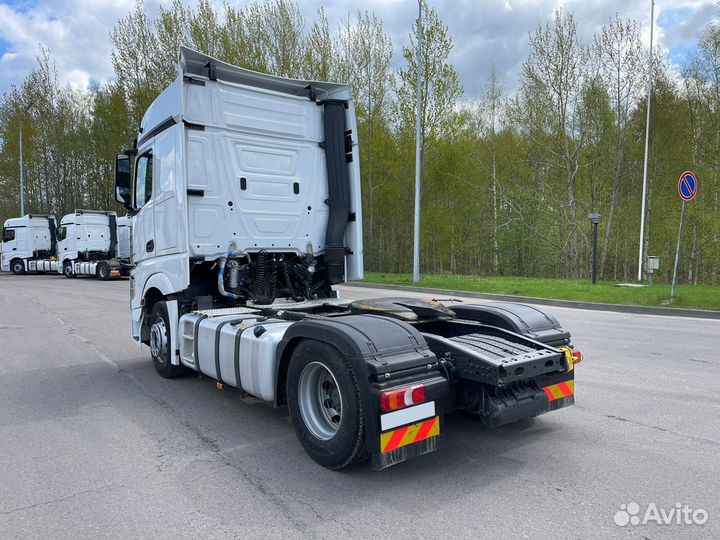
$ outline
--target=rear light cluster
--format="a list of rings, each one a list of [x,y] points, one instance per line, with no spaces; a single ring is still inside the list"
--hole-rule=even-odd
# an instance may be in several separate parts
[[[583,354],[578,350],[574,350],[571,352],[573,359],[573,364],[576,365],[582,362],[583,358]]]
[[[380,407],[383,412],[393,411],[420,404],[426,402],[426,387],[422,384],[418,384],[410,387],[382,392],[380,398]]]

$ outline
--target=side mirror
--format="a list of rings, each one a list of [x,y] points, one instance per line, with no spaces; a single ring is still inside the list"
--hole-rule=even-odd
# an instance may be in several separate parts
[[[115,169],[115,182],[116,200],[124,206],[129,211],[133,211],[132,201],[131,178],[131,167],[130,156],[126,154],[119,154],[116,156]]]

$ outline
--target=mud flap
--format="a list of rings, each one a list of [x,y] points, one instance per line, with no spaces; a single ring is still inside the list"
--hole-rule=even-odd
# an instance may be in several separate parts
[[[384,453],[378,453],[372,454],[371,466],[374,471],[379,471],[412,458],[433,452],[439,448],[440,436],[435,436],[416,443],[398,448],[394,450]]]

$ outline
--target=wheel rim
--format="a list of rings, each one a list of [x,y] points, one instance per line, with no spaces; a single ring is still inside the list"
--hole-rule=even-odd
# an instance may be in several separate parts
[[[159,359],[161,361],[165,361],[165,359],[167,348],[167,334],[164,320],[159,319],[152,325],[150,333],[150,347],[152,356]]]
[[[323,364],[319,362],[311,362],[302,370],[298,384],[298,397],[300,411],[305,425],[316,438],[323,440],[328,440],[334,437],[338,431],[342,420],[342,396],[336,380],[331,371]]]
[[[65,274],[67,277],[71,276],[72,272],[71,266],[70,265],[66,265],[64,268]]]
[[[15,263],[14,264],[13,271],[16,273],[20,273],[24,268],[22,264],[22,263],[17,262]]]
[[[105,267],[101,267],[100,270],[100,277],[104,279],[107,275],[107,270]]]

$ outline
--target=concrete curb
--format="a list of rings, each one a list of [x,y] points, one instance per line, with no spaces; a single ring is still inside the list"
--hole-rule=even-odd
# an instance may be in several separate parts
[[[678,308],[668,308],[628,305],[607,304],[576,301],[505,295],[420,287],[366,283],[353,283],[345,283],[349,286],[364,288],[374,288],[422,293],[436,295],[461,296],[467,297],[499,301],[518,302],[540,305],[544,305],[589,310],[665,316],[673,316],[709,319],[720,319],[720,311],[698,310]]]

